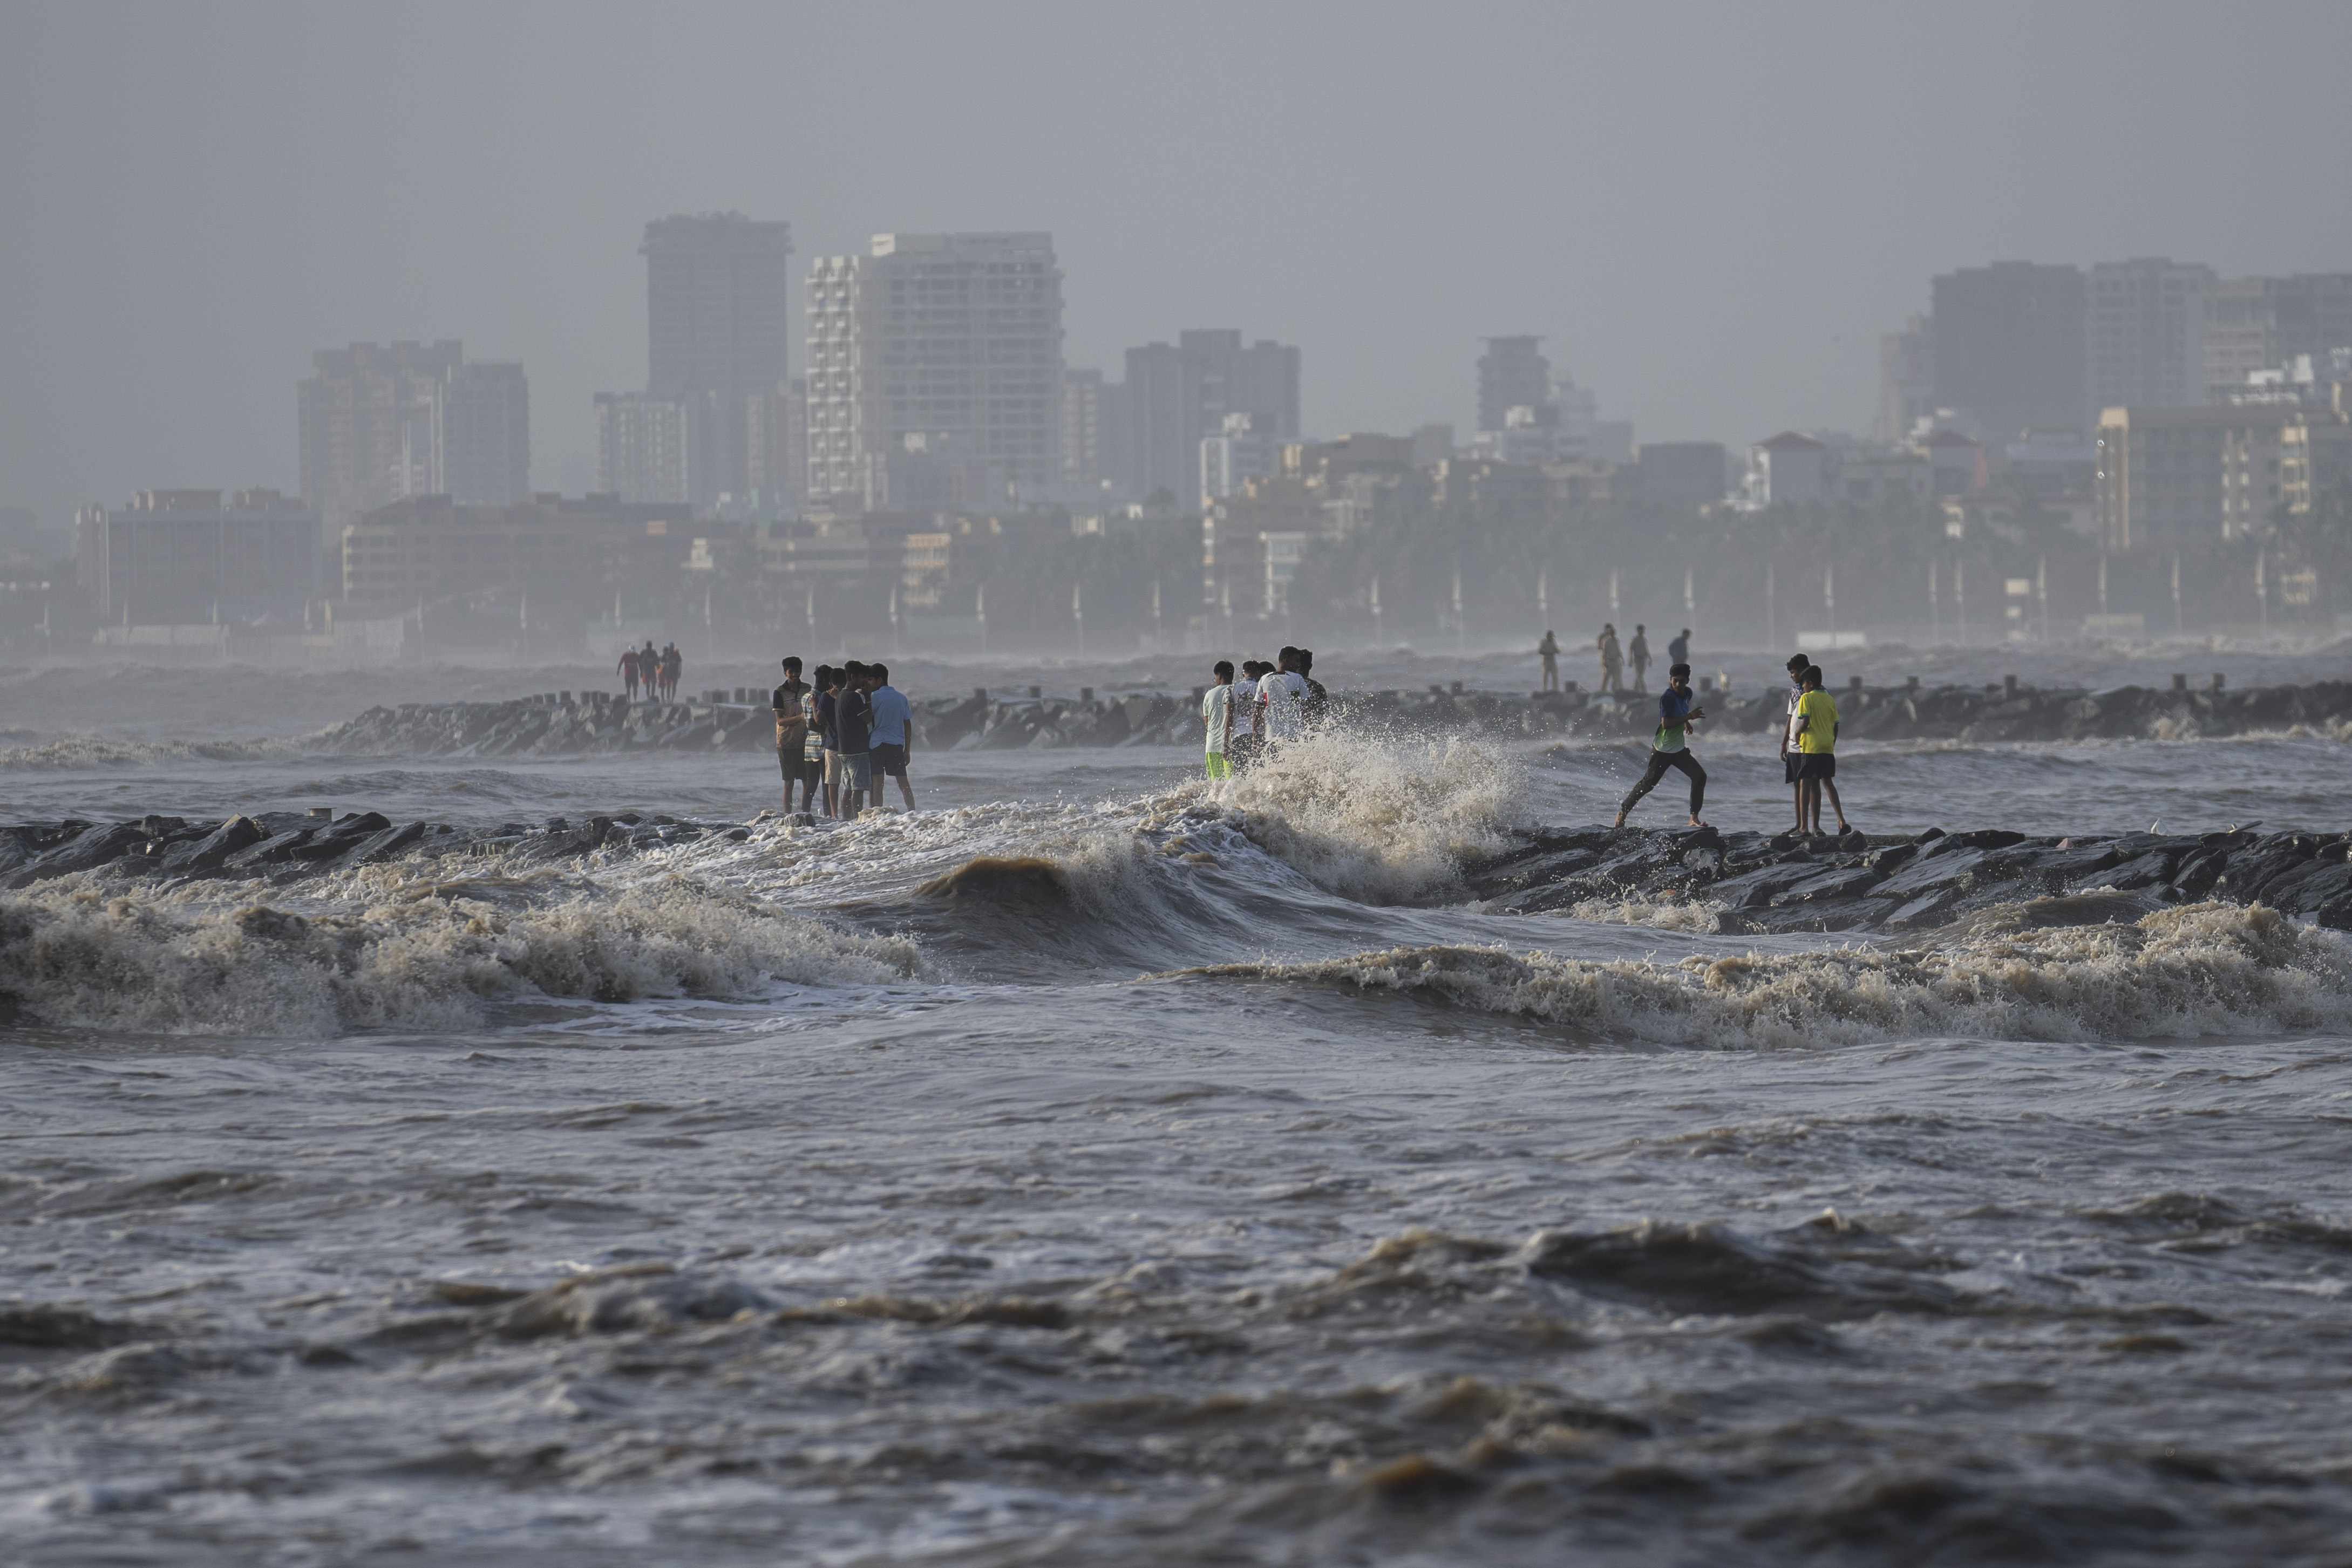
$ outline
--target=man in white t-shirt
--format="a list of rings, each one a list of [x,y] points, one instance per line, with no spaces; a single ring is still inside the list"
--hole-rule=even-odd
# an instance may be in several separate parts
[[[1258,678],[1263,666],[1260,662],[1244,660],[1240,666],[1240,677],[1232,685],[1232,737],[1228,750],[1228,760],[1234,772],[1243,770],[1260,755],[1262,737],[1258,726]]]
[[[1280,651],[1277,670],[1262,677],[1258,684],[1258,699],[1263,710],[1267,742],[1297,740],[1305,735],[1305,705],[1307,694],[1307,682],[1296,670],[1297,649],[1286,646]]]
[[[1236,723],[1235,705],[1233,699],[1234,670],[1230,661],[1219,661],[1213,667],[1214,683],[1203,693],[1201,713],[1206,733],[1206,775],[1213,782],[1232,777],[1229,752]]]
[[[1791,787],[1797,816],[1795,831],[1801,833],[1805,827],[1803,782],[1798,778],[1801,761],[1798,727],[1799,707],[1804,694],[1803,675],[1811,664],[1807,654],[1796,653],[1789,659],[1786,665],[1790,683],[1784,729],[1780,747],[1780,755],[1784,766],[1785,781]]]

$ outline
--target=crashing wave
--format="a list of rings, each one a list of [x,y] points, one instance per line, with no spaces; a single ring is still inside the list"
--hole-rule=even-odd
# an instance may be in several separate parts
[[[1402,947],[1320,961],[1221,965],[1177,973],[1421,995],[1493,1013],[1524,1016],[1603,1036],[1691,1046],[1803,1047],[1937,1036],[2070,1040],[2199,1037],[2338,1029],[2352,1011],[2352,949],[2336,934],[2299,926],[2270,908],[2207,904],[2154,912],[2132,925],[2021,929],[1998,917],[1982,920],[1950,946],[1895,952],[1854,946],[1805,954],[1693,956],[1673,964],[1588,960],[1477,946]]]
[[[116,768],[165,766],[193,761],[237,762],[295,758],[304,754],[296,744],[272,738],[215,742],[125,742],[87,734],[75,734],[0,750],[0,771],[67,771]]]

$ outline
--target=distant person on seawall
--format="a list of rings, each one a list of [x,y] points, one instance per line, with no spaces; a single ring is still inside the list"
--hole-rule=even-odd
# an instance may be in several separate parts
[[[1669,661],[1670,664],[1689,663],[1689,640],[1692,634],[1691,629],[1684,628],[1676,637],[1670,641],[1668,647]]]
[[[639,667],[638,655],[634,647],[625,647],[616,667],[624,682],[625,694],[629,700],[635,701],[638,694]]]
[[[1689,826],[1701,829],[1706,825],[1700,816],[1707,775],[1688,749],[1687,738],[1692,726],[1704,717],[1704,710],[1694,705],[1688,684],[1690,670],[1686,663],[1672,665],[1667,686],[1659,700],[1659,724],[1654,735],[1653,747],[1643,776],[1622,801],[1613,827],[1622,828],[1631,810],[1661,779],[1669,768],[1679,769],[1690,779]]]
[[[1648,666],[1653,662],[1644,625],[1637,624],[1634,634],[1628,645],[1627,653],[1633,673],[1633,690],[1637,693],[1646,693],[1645,673]]]
[[[1548,628],[1536,650],[1541,660],[1541,691],[1548,693],[1557,693],[1559,689],[1559,679],[1558,664],[1559,647],[1553,631]]]
[[[660,668],[665,701],[675,701],[682,674],[683,662],[682,655],[674,642],[667,644],[661,656]]]
[[[1596,643],[1602,667],[1601,692],[1619,695],[1623,690],[1622,678],[1622,654],[1613,623],[1606,623]]]

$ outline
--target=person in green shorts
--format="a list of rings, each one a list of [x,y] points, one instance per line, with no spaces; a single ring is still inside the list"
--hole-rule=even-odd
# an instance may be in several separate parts
[[[1835,747],[1839,727],[1839,709],[1826,688],[1822,669],[1813,664],[1801,673],[1802,690],[1794,722],[1800,751],[1798,773],[1800,831],[1813,837],[1821,835],[1820,812],[1824,791],[1836,813],[1841,835],[1850,831],[1835,785]]]
[[[1234,667],[1230,661],[1219,661],[1213,667],[1214,684],[1203,694],[1201,713],[1206,733],[1206,774],[1211,780],[1227,779],[1232,776],[1228,752],[1234,731]]]

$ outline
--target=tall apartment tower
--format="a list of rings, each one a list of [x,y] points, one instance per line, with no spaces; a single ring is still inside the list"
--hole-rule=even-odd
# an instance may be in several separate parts
[[[1478,361],[1478,429],[1482,432],[1502,432],[1509,426],[1509,410],[1522,406],[1540,413],[1552,405],[1552,381],[1550,362],[1540,351],[1540,336],[1522,335],[1486,338],[1486,351]]]
[[[2158,257],[2094,265],[2088,278],[2086,322],[2088,393],[2091,408],[2195,406],[2205,402],[2204,341],[2206,295],[2215,281],[2210,267]]]
[[[319,513],[327,543],[339,540],[341,529],[362,513],[410,496],[444,494],[467,504],[509,505],[529,495],[528,385],[521,364],[466,363],[458,341],[356,344],[313,353],[314,373],[298,385],[299,465],[302,498]]]
[[[1917,420],[1933,415],[1935,392],[1932,364],[1932,325],[1925,316],[1912,315],[1901,332],[1882,334],[1880,343],[1880,400],[1874,432],[1880,442],[1893,444],[1906,441]]]
[[[2084,274],[2074,266],[2007,261],[1937,277],[1933,283],[1931,357],[1936,388],[1935,405],[1973,414],[1987,440],[2005,443],[2029,428],[2088,430],[2091,416],[2086,380],[2085,291]]]
[[[2220,402],[2224,389],[2243,387],[2251,371],[2280,368],[2302,354],[2323,355],[2333,350],[2352,345],[2352,273],[2231,279],[2212,285],[2206,298],[2203,379],[2206,398]]]
[[[1223,433],[1227,415],[1241,413],[1260,416],[1253,430],[1277,444],[1297,441],[1301,437],[1300,350],[1265,340],[1245,346],[1240,329],[1181,330],[1176,345],[1156,342],[1126,351],[1126,486],[1130,495],[1142,499],[1164,488],[1188,511],[1201,507],[1201,442]]]
[[[800,498],[774,446],[778,427],[788,427],[791,225],[728,214],[666,217],[646,224],[640,253],[647,259],[648,378],[644,394],[598,394],[600,484],[633,501],[684,502],[706,509],[726,496],[797,506]]]
[[[878,491],[887,466],[912,452],[984,471],[992,495],[1011,485],[1054,485],[1063,476],[1062,277],[1048,233],[876,235],[867,255],[824,257],[813,262],[806,291],[808,484],[812,498],[863,497]]]
[[[1063,484],[1075,490],[1098,490],[1105,485],[1120,486],[1125,480],[1126,409],[1124,382],[1106,381],[1100,370],[1069,368],[1064,371],[1062,420]]]

